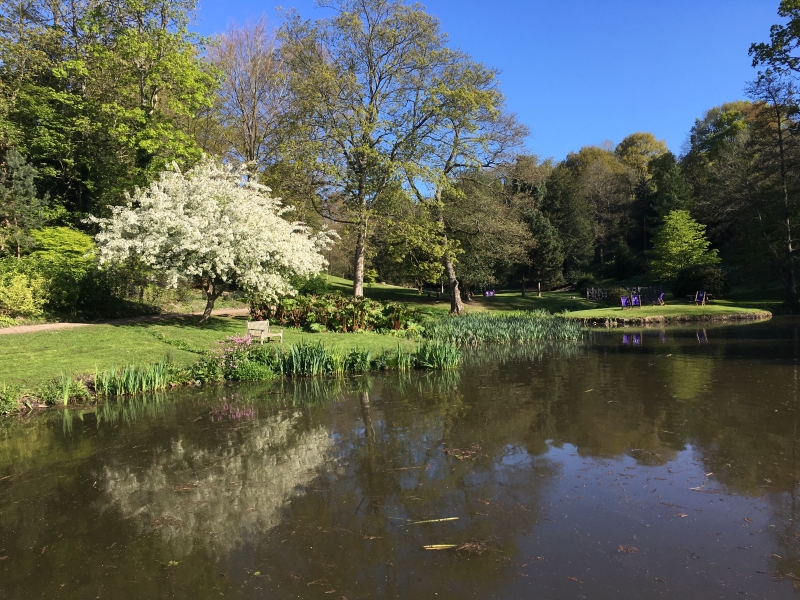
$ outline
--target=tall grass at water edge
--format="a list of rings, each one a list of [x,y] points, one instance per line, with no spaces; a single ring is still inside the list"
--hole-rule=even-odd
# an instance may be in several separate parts
[[[94,380],[95,393],[99,396],[121,396],[137,394],[148,392],[165,390],[170,386],[171,380],[170,365],[166,360],[161,362],[145,366],[128,365],[118,369],[114,367],[106,371],[96,372]]]
[[[438,319],[428,326],[424,334],[426,339],[461,345],[469,345],[537,342],[542,341],[577,341],[583,336],[581,323],[558,316],[554,316],[542,310],[536,311],[520,311],[502,314],[482,313],[469,313],[465,315]]]
[[[249,360],[259,362],[284,376],[297,377],[341,376],[347,373],[363,373],[388,369],[405,371],[415,367],[426,369],[449,369],[458,366],[461,356],[457,347],[451,343],[434,340],[425,342],[418,347],[416,351],[407,351],[398,345],[397,350],[382,352],[374,356],[369,349],[355,348],[345,352],[337,349],[328,349],[321,344],[306,344],[292,345],[286,351],[280,350],[265,351],[258,349],[250,355]]]

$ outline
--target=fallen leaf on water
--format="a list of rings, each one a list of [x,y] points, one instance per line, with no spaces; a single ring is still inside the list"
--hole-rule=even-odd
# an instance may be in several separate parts
[[[626,553],[631,554],[636,553],[639,551],[636,547],[620,545],[618,547],[618,553]]]
[[[568,580],[581,584],[584,583],[575,577],[567,577]]]
[[[713,475],[713,472],[709,472],[711,473],[708,473],[704,476],[708,477]]]
[[[407,524],[415,524],[434,523],[443,522],[454,521],[459,519],[459,517],[447,517],[449,518],[432,519],[416,521],[411,521]]]
[[[769,555],[771,556],[769,557],[776,557],[774,558],[782,559],[782,557],[781,556],[774,553],[773,553]]]
[[[1,556],[0,559],[0,561],[4,561],[4,560],[8,559],[8,556]]]
[[[744,518],[743,520],[748,523],[751,523],[752,521],[752,519],[750,518]]]
[[[584,392],[585,393],[587,393],[593,391],[593,387],[592,389],[589,389]]]
[[[657,577],[654,577],[654,581],[658,583],[665,583],[665,581],[664,580]]]
[[[685,513],[677,513],[676,516],[683,518],[687,517],[688,515]]]
[[[441,550],[452,549],[456,547],[456,544],[433,544],[431,545],[427,545],[423,546],[424,549],[429,550]]]

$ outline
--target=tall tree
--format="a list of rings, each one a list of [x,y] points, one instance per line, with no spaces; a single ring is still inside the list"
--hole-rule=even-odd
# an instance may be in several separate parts
[[[221,76],[221,82],[217,94],[216,111],[222,126],[222,132],[228,144],[228,153],[249,165],[250,172],[255,173],[276,162],[279,155],[280,135],[284,130],[290,99],[287,73],[280,55],[277,34],[269,27],[266,17],[262,16],[259,20],[241,26],[231,25],[208,50],[208,58]]]
[[[289,150],[293,160],[301,163],[319,185],[320,201],[317,208],[328,218],[350,223],[358,231],[354,260],[354,296],[363,296],[364,269],[370,228],[383,216],[379,211],[381,195],[398,182],[406,165],[419,160],[425,141],[435,129],[439,109],[432,92],[440,86],[441,70],[449,55],[437,20],[416,6],[407,6],[398,0],[332,0],[318,4],[335,10],[335,16],[315,22],[304,21],[293,12],[282,30],[286,60],[291,74],[290,83],[295,100],[294,119],[300,125]]]
[[[705,236],[705,227],[692,219],[688,211],[677,210],[671,212],[665,217],[664,222],[656,234],[654,242],[654,253],[656,258],[652,264],[652,270],[655,275],[665,280],[671,279],[684,267],[703,264],[717,264],[719,260],[716,249],[710,249],[710,243]]]
[[[750,142],[754,146],[757,166],[760,176],[760,202],[756,209],[758,220],[764,231],[766,243],[771,246],[776,257],[781,256],[781,277],[785,288],[787,305],[793,313],[800,312],[798,300],[795,263],[798,250],[795,231],[798,225],[798,211],[800,195],[798,180],[800,173],[800,108],[793,83],[778,75],[767,71],[748,87],[748,94],[756,101],[758,110],[753,121]],[[783,246],[781,252],[774,245]]]
[[[201,152],[185,125],[209,100],[214,81],[199,59],[201,40],[187,31],[195,5],[194,0],[120,0],[112,3],[99,0],[4,0],[0,5],[0,87],[4,96],[6,144],[16,145],[40,171],[42,187],[51,193],[52,198],[77,214],[100,210],[105,206],[122,201],[122,191],[138,184],[145,184],[168,162],[190,163],[199,159]]]
[[[34,241],[30,232],[44,223],[44,211],[47,205],[47,199],[39,195],[35,186],[36,171],[15,148],[11,148],[6,153],[5,161],[0,167],[0,252],[14,252],[19,259],[22,249],[30,246]]]

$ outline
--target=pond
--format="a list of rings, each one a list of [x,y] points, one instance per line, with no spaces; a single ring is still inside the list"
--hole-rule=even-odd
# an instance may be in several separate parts
[[[342,380],[198,388],[104,405],[93,410],[52,411],[27,419],[8,419],[0,423],[0,596],[4,598],[508,598],[795,597],[800,595],[800,328],[791,320],[701,329],[602,331],[580,346],[498,349],[470,355],[459,372],[391,374]]]

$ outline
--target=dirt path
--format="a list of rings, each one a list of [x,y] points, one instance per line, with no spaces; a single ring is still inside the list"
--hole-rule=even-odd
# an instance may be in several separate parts
[[[193,313],[166,313],[155,315],[135,317],[89,323],[71,323],[67,322],[17,326],[5,328],[0,328],[0,335],[29,333],[45,331],[52,331],[84,327],[90,327],[98,325],[117,325],[147,322],[158,322],[191,315],[201,315],[202,311]],[[216,309],[212,311],[212,315],[217,316],[228,316],[245,315],[249,314],[249,308],[234,308],[232,309]]]

